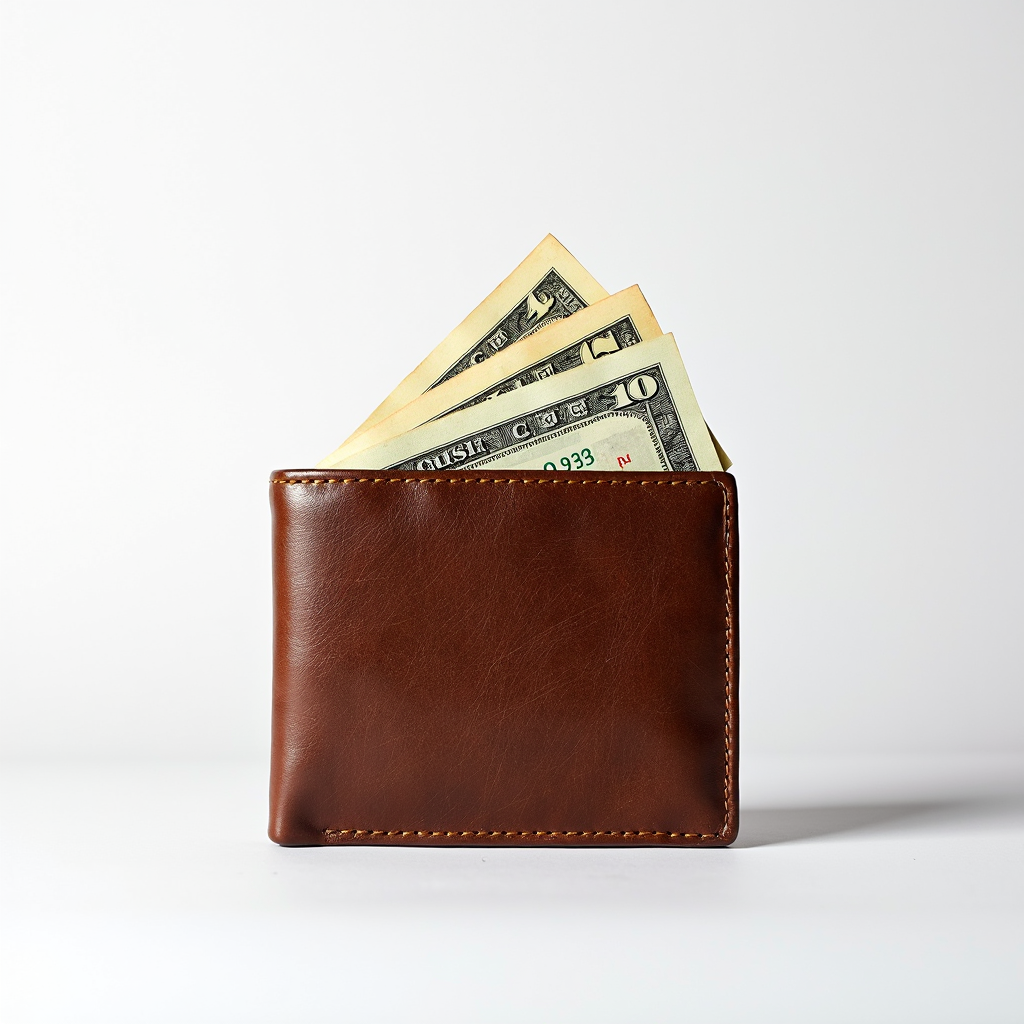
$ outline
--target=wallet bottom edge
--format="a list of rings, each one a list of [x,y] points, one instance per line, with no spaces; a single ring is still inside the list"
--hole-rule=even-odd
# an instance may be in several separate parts
[[[528,833],[487,833],[479,834],[428,832],[375,833],[362,830],[325,830],[318,832],[292,833],[271,828],[267,834],[273,842],[284,848],[382,846],[543,848],[548,847],[608,848],[635,847],[661,848],[728,847],[736,840],[738,833],[734,817],[728,828],[717,834],[614,832],[592,834],[567,832]]]

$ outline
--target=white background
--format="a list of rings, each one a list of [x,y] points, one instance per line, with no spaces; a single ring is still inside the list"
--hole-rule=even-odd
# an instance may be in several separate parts
[[[270,706],[269,470],[308,467],[336,447],[408,371],[551,230],[609,291],[639,282],[664,328],[675,332],[706,416],[734,460],[741,498],[744,787],[783,800],[756,766],[845,757],[847,778],[890,779],[917,756],[935,796],[972,756],[991,766],[1024,750],[1024,709],[1019,628],[1024,572],[1021,383],[1024,359],[1024,6],[1011,4],[57,4],[3,3],[0,27],[3,393],[3,748],[16,764],[114,765],[107,797],[155,760],[249,760],[263,786]],[[44,938],[27,952],[27,978],[49,961],[69,965]],[[119,1021],[116,998],[108,993],[80,1012]],[[243,827],[262,852],[262,791]],[[192,1020],[252,1020],[234,989],[234,1007]],[[1006,993],[987,981],[989,1019],[1002,1019]],[[919,988],[944,973],[924,957]],[[26,920],[40,909],[30,885],[23,893]]]

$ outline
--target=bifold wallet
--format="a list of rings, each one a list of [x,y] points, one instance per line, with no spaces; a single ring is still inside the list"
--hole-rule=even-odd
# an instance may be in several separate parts
[[[610,473],[319,471],[277,471],[272,477],[275,638],[270,838],[283,845],[722,846],[733,842],[737,828],[738,544],[736,482],[728,473]]]

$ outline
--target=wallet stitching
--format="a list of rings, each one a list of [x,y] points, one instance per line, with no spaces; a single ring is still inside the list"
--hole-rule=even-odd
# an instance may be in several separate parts
[[[732,608],[730,526],[731,518],[731,497],[729,489],[720,484],[723,495],[723,534],[725,569],[726,639],[725,646],[725,766],[724,795],[725,817],[720,834],[728,833],[730,829],[731,811],[729,796],[731,787],[732,761],[731,741],[732,733],[731,697],[733,676],[732,653],[733,633]]]
[[[356,837],[392,836],[409,837],[484,837],[592,837],[611,836],[627,838],[636,837],[661,836],[676,838],[718,838],[721,833],[705,834],[661,831],[514,831],[490,830],[438,831],[416,830],[324,829],[323,833],[328,839],[350,835]]]
[[[720,482],[712,480],[693,481],[631,480],[618,481],[605,479],[591,480],[494,478],[454,478],[450,479],[434,478],[303,478],[301,479],[272,479],[271,484],[291,486],[302,484],[320,485],[318,484],[385,483],[482,484],[518,483],[525,484],[603,485],[618,486],[638,485],[643,486],[691,486],[709,484],[717,486],[725,492],[725,488]],[[728,495],[726,491],[726,504],[728,507]]]
[[[600,831],[416,830],[323,829],[322,833],[328,840],[350,836],[354,838],[372,837],[463,838],[469,837],[512,838],[542,837],[587,838],[608,837],[635,838],[655,837],[713,839],[728,833],[731,819],[730,795],[732,768],[732,723],[731,718],[732,664],[731,651],[733,639],[730,535],[731,497],[728,489],[718,480],[589,480],[490,478],[381,478],[351,477],[334,478],[273,479],[271,483],[291,486],[299,484],[409,483],[457,484],[459,483],[584,484],[619,486],[697,486],[712,484],[721,490],[724,503],[723,527],[724,539],[726,626],[725,658],[726,680],[725,703],[725,764],[724,797],[725,816],[722,829],[715,833],[687,833],[670,831],[616,830]]]

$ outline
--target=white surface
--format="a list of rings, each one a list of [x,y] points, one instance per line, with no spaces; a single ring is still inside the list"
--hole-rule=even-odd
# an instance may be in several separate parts
[[[1024,759],[994,757],[949,759],[761,760],[745,767],[741,838],[730,850],[280,849],[263,837],[265,769],[259,764],[9,766],[4,775],[4,1021],[13,1024],[193,1022],[200,1024],[318,1019],[464,1021],[697,1019],[721,1022],[890,1022],[931,1024],[1020,1021],[1024,997]]]
[[[29,756],[263,756],[268,738],[270,634],[268,471],[310,465],[329,451],[550,229],[612,290],[640,281],[662,325],[676,333],[705,414],[735,460],[741,498],[744,751],[1018,751],[1024,748],[1024,690],[1018,641],[1024,560],[1021,385],[1024,374],[1024,4],[632,3],[628,4],[52,3],[4,2],[0,30],[0,288],[3,292],[2,515],[5,707],[0,736],[6,751]]]

